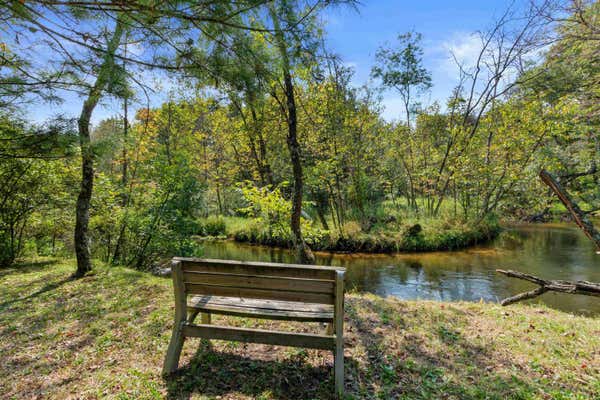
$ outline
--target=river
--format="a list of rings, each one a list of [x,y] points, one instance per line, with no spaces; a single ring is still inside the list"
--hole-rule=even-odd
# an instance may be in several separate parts
[[[534,287],[532,284],[497,274],[495,268],[511,269],[536,275],[548,279],[581,280],[600,282],[600,255],[596,254],[592,243],[576,228],[568,224],[527,224],[507,227],[495,241],[463,251],[383,255],[358,253],[348,254],[316,253],[317,264],[347,267],[347,289],[374,293],[383,296],[393,296],[403,299],[424,299],[444,301],[474,301],[497,302],[503,298]],[[236,243],[232,241],[206,241],[204,245],[204,256],[208,258],[234,259],[252,261],[293,262],[293,254],[289,250]],[[600,315],[600,298],[587,296],[547,293],[529,303],[542,303],[552,308],[577,314]]]

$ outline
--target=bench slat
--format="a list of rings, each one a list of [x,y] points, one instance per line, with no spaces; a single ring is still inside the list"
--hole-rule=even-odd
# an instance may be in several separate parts
[[[199,272],[186,271],[183,275],[186,283],[202,284],[245,288],[245,287],[258,289],[281,290],[300,292],[325,293],[334,293],[335,281],[283,277],[263,276],[219,273]]]
[[[301,333],[292,333],[254,329],[214,326],[216,325],[183,325],[183,335],[190,337],[196,337],[208,339],[214,339],[255,343],[286,346],[311,348],[315,349],[332,350],[335,346],[335,336],[331,336]]]
[[[235,304],[241,307],[257,308],[274,309],[289,310],[291,311],[300,309],[313,312],[329,312],[333,309],[332,305],[323,304],[307,303],[288,301],[282,301],[233,297],[211,296],[195,296],[190,299],[194,302],[210,299],[210,302],[213,302],[217,304]]]
[[[260,289],[256,289],[245,287],[234,287],[213,285],[185,283],[186,294],[199,294],[220,296],[278,300],[325,304],[333,304],[334,298],[334,293],[316,293]]]
[[[224,315],[243,316],[281,320],[307,321],[320,322],[329,322],[333,321],[333,306],[329,305],[292,302],[281,301],[246,299],[230,297],[210,296],[195,296],[188,306],[188,311],[198,311]]]
[[[290,264],[284,264],[227,260],[207,259],[185,258],[176,257],[176,260],[182,261],[182,266],[184,271],[227,273],[247,275],[262,275],[282,277],[291,277],[311,279],[335,280],[336,271],[341,269],[336,267],[317,266],[313,266]]]

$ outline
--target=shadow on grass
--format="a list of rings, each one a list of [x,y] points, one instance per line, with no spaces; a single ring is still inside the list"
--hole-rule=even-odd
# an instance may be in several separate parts
[[[302,353],[282,361],[274,360],[262,360],[234,353],[218,351],[214,350],[208,342],[203,340],[191,362],[181,368],[174,374],[165,378],[168,390],[168,399],[190,399],[195,393],[205,397],[222,396],[226,398],[236,393],[255,398],[296,399],[334,399],[334,387],[333,366],[329,363],[318,366],[312,365],[305,360]],[[352,363],[350,359],[346,358],[345,363]]]
[[[345,332],[345,391],[348,399],[511,399],[534,398],[548,388],[538,382],[535,376],[524,375],[511,368],[513,363],[509,355],[471,339],[464,333],[469,328],[469,316],[460,310],[450,308],[425,314],[415,314],[414,310],[401,303],[391,304],[382,300],[355,299],[347,307],[347,326]],[[204,340],[190,362],[166,380],[169,399],[188,399],[194,395],[210,397],[236,398],[240,395],[252,398],[287,399],[334,399],[332,362],[324,363],[317,358],[299,355],[280,361],[270,359],[271,355],[265,353],[266,360],[254,358],[240,346],[231,351],[211,348]],[[415,326],[426,326],[427,330],[420,330]]]
[[[352,314],[349,330],[353,330],[347,341],[354,342],[351,347],[361,344],[366,351],[364,362],[348,366],[344,372],[356,378],[345,389],[359,398],[376,398],[431,399],[436,398],[469,399],[512,399],[529,398],[540,391],[533,383],[514,375],[498,371],[496,367],[512,365],[512,361],[493,349],[472,342],[462,334],[462,330],[469,329],[467,316],[461,310],[445,309],[446,320],[434,315],[420,316],[421,321],[415,321],[415,316],[399,302],[393,307],[381,301],[362,301],[363,312]],[[431,328],[428,337],[406,331],[414,331],[414,324],[420,323]],[[384,320],[393,314],[393,322],[384,322],[375,316],[387,315]],[[432,346],[432,341],[440,344]],[[391,337],[400,339],[390,341]]]
[[[4,302],[0,303],[0,313],[7,312],[12,313],[12,320],[23,318],[23,325],[32,330],[38,331],[46,329],[49,323],[54,320],[76,319],[86,321],[95,321],[102,317],[103,313],[112,312],[121,312],[147,304],[146,298],[139,299],[141,295],[151,296],[156,291],[154,286],[139,285],[138,282],[143,275],[138,272],[126,270],[121,270],[119,274],[108,275],[105,270],[93,272],[81,278],[77,278],[70,274],[65,276],[64,271],[58,271],[56,275],[45,271],[34,279],[18,286],[10,293],[5,293]],[[108,286],[98,292],[95,287],[96,282],[107,282]],[[137,296],[125,296],[127,289],[135,286]],[[0,325],[0,338],[12,328]],[[121,302],[107,303],[106,299],[123,298]],[[49,262],[40,267],[33,263],[32,268],[44,268],[55,263]],[[39,285],[43,285],[32,293],[24,294],[25,290],[31,290]],[[80,299],[78,303],[69,302],[73,298]],[[143,308],[145,313],[149,312],[149,308]]]
[[[48,292],[55,290],[60,287],[67,283],[75,280],[76,279],[70,276],[64,279],[54,282],[48,283],[38,290],[26,296],[17,298],[1,303],[0,304],[0,311],[4,310],[7,307],[16,303],[23,302],[33,299]]]
[[[58,263],[58,260],[48,259],[49,260],[44,260],[24,262],[19,262],[8,267],[0,267],[0,278],[9,275],[19,273],[41,272],[43,270]]]

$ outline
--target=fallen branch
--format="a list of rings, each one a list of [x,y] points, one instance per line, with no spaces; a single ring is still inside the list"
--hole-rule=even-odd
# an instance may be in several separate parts
[[[545,170],[541,170],[539,174],[540,177],[545,184],[551,188],[568,210],[576,224],[580,227],[585,234],[596,246],[597,253],[600,253],[600,232],[596,230],[593,224],[589,219],[584,211],[582,211],[575,201],[571,197],[569,194],[552,175]]]
[[[600,297],[600,283],[596,283],[585,281],[578,281],[546,280],[532,275],[510,270],[497,269],[496,272],[512,277],[528,281],[540,285],[536,289],[509,297],[501,301],[501,305],[505,306],[514,303],[524,300],[534,298],[541,295],[546,292],[551,291]]]

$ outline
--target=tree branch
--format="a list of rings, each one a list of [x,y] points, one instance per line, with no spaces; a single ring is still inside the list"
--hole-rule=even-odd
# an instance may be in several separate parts
[[[577,203],[573,200],[569,194],[547,170],[541,170],[539,175],[542,180],[558,197],[570,213],[574,221],[591,241],[595,244],[597,251],[600,255],[600,232],[596,230],[593,224],[587,216],[585,212],[581,210]]]
[[[496,272],[506,275],[506,276],[524,280],[537,284],[539,287],[533,290],[515,295],[502,300],[500,304],[504,306],[528,299],[531,299],[541,295],[546,292],[551,291],[572,294],[576,294],[600,297],[600,283],[596,283],[585,281],[578,281],[546,280],[532,275],[510,270],[497,269]]]

